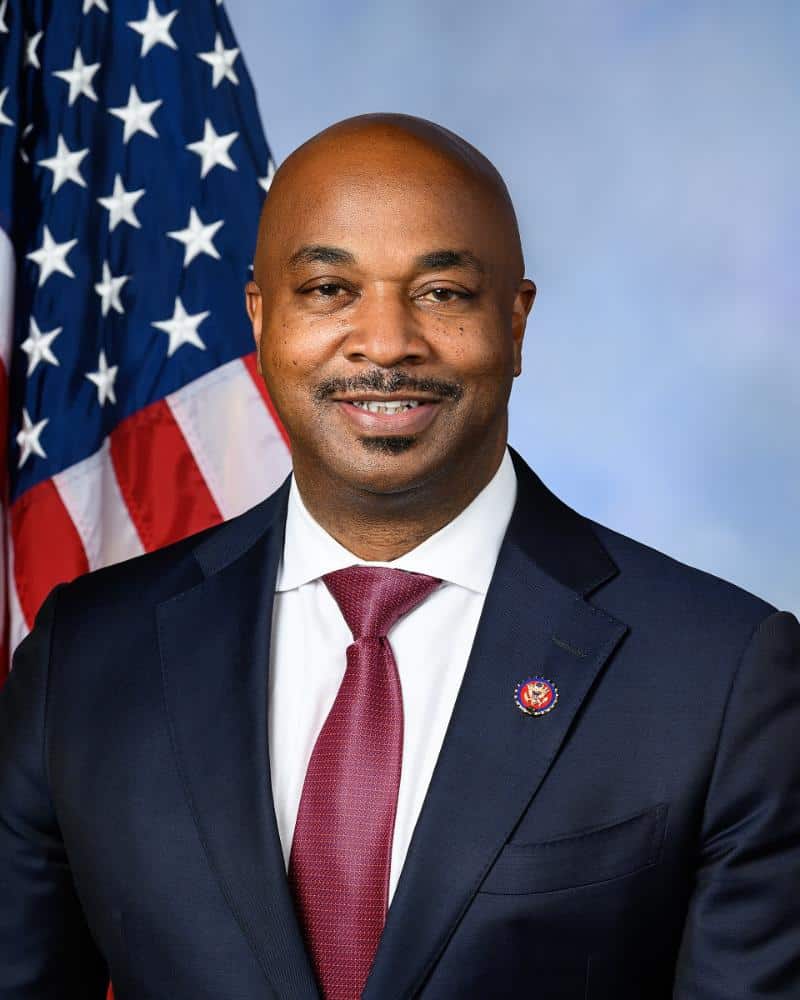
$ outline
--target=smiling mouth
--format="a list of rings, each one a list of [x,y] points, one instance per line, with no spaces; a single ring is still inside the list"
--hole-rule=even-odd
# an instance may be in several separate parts
[[[393,397],[375,395],[365,395],[353,396],[349,398],[334,398],[332,401],[340,412],[348,419],[350,425],[362,434],[376,434],[385,435],[393,433],[407,435],[419,433],[427,428],[435,416],[440,399],[429,397],[425,398]]]
[[[392,414],[401,412],[415,408],[421,405],[420,401],[414,400],[386,401],[362,400],[352,400],[352,405],[372,413],[383,413]]]

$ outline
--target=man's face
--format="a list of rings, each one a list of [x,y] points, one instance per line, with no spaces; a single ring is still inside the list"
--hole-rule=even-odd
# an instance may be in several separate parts
[[[514,375],[519,372],[524,322],[535,292],[529,281],[521,288],[510,263],[510,252],[485,192],[442,159],[430,154],[401,166],[381,152],[329,170],[315,162],[301,169],[294,185],[281,193],[257,281],[263,294],[247,293],[265,383],[291,441],[295,472],[370,492],[389,494],[412,490],[439,476],[458,476],[464,457],[483,447],[500,454],[507,432],[507,401]]]

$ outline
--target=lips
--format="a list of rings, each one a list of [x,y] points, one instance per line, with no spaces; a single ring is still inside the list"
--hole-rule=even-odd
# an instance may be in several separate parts
[[[439,402],[427,400],[413,400],[419,405],[392,413],[373,412],[346,400],[334,400],[334,404],[351,425],[362,433],[373,433],[383,435],[395,433],[408,435],[418,433],[425,429],[434,419]]]

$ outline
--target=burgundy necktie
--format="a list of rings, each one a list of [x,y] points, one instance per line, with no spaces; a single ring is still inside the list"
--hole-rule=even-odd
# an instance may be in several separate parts
[[[394,623],[438,587],[441,581],[426,575],[383,567],[353,566],[321,577],[338,604],[355,641],[346,648],[347,666],[336,699],[316,741],[304,781],[289,861],[289,879],[318,979],[325,1000],[357,1000],[364,986],[386,918],[393,832],[402,761],[403,713],[400,681],[387,633]]]

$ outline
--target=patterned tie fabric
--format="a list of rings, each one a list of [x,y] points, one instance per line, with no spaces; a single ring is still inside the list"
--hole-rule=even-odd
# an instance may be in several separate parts
[[[347,666],[339,691],[314,747],[303,786],[290,856],[289,878],[310,953],[325,1000],[357,1000],[364,986],[386,918],[393,832],[402,761],[403,713],[400,680],[387,634],[392,625],[437,588],[442,581],[422,574],[380,567],[353,566],[321,577],[339,606],[355,640],[347,649]]]

